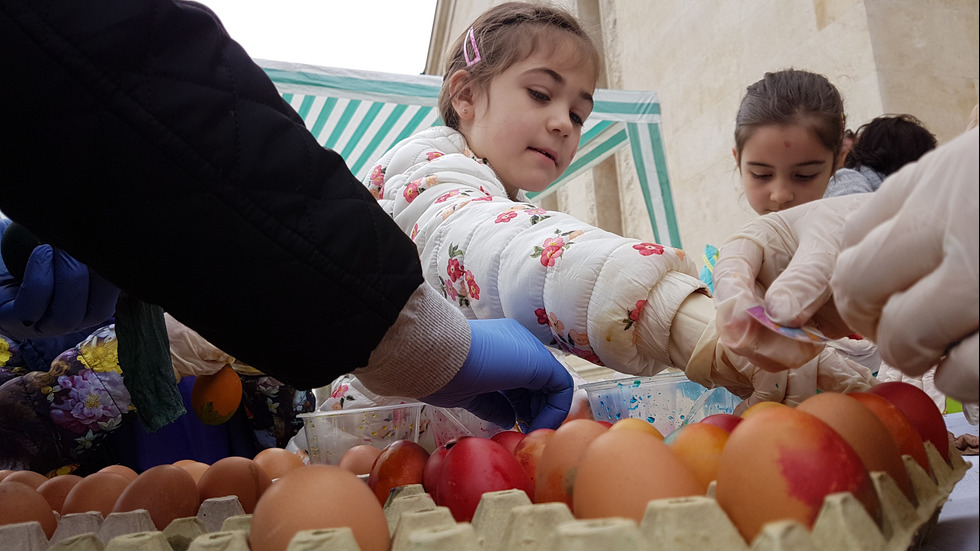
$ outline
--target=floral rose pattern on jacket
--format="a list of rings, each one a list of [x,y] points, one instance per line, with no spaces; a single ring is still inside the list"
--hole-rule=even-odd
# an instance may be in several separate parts
[[[379,191],[379,204],[417,245],[425,279],[471,319],[511,318],[520,322],[545,344],[552,344],[585,359],[628,374],[652,374],[670,363],[666,335],[661,331],[641,348],[636,345],[638,328],[668,327],[683,299],[703,287],[693,263],[681,250],[610,233],[563,213],[535,206],[521,190],[510,194],[490,165],[471,151],[461,133],[447,127],[431,127],[394,145],[377,163],[363,185]]]
[[[446,280],[439,276],[440,289],[445,297],[461,306],[470,306],[470,299],[479,300],[480,296],[480,289],[471,271],[465,269],[462,263],[463,251],[455,245],[450,245],[449,252],[449,259],[446,271],[447,275]]]

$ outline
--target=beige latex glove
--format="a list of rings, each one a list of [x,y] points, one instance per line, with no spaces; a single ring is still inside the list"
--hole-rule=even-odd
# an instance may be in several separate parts
[[[221,351],[190,328],[182,324],[171,316],[165,313],[164,317],[170,344],[171,357],[176,377],[178,381],[184,376],[206,375],[215,373],[225,365],[235,363],[235,358]]]
[[[935,382],[938,389],[963,402],[977,402],[980,397],[980,378],[978,366],[978,327],[980,323],[978,283],[978,246],[980,234],[978,227],[980,166],[978,129],[973,129],[922,157],[888,178],[870,202],[848,219],[842,243],[844,247],[831,282],[838,306],[849,325],[876,343],[883,360],[915,378],[937,364]]]
[[[714,320],[714,309],[711,299],[699,294],[692,294],[681,305],[671,327],[670,348],[671,361],[675,366],[684,370],[688,378],[708,388],[723,387],[743,399],[735,411],[737,415],[750,406],[763,401],[775,401],[794,406],[819,391],[842,392],[865,391],[876,383],[870,369],[848,359],[834,348],[826,347],[818,355],[797,368],[771,372],[754,365],[747,359],[731,352],[719,341]]]
[[[839,338],[853,333],[841,319],[831,299],[830,277],[837,259],[845,220],[850,213],[869,200],[872,194],[857,194],[819,200],[752,220],[722,246],[714,272],[714,285],[720,341],[731,351],[770,371],[777,371],[800,366],[818,354],[825,345],[794,340],[776,333],[763,326],[747,313],[748,308],[763,305],[770,319],[784,326],[799,327],[805,323],[814,327],[830,338]]]

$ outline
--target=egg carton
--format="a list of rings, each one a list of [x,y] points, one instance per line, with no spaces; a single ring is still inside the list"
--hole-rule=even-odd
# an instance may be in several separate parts
[[[903,457],[918,505],[910,503],[891,477],[881,472],[870,473],[881,504],[881,524],[875,522],[851,493],[829,495],[811,531],[795,520],[768,523],[749,547],[713,498],[713,484],[706,496],[650,501],[641,522],[622,518],[576,520],[565,503],[532,504],[523,490],[508,490],[484,493],[471,523],[455,521],[448,508],[437,506],[419,484],[392,489],[384,508],[392,543],[391,551],[582,551],[598,549],[655,549],[667,551],[693,549],[724,549],[734,551],[913,551],[926,540],[953,488],[970,466],[951,445],[949,465],[931,443],[925,443],[933,477],[908,456]],[[196,517],[177,519],[162,531],[156,531],[146,510],[111,514],[103,519],[99,512],[65,515],[49,542],[37,521],[0,527],[0,550],[22,551],[249,551],[248,534],[251,519],[234,496],[205,500]],[[360,551],[350,527],[302,531],[293,538],[289,551]]]

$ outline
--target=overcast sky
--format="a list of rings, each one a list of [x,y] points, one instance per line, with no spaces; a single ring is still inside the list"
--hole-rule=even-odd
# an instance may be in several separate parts
[[[230,34],[253,58],[407,74],[420,74],[424,69],[436,0],[196,0],[214,10]]]

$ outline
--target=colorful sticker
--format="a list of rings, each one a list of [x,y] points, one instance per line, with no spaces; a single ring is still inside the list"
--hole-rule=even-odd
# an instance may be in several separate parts
[[[762,325],[780,334],[796,340],[807,342],[824,342],[831,340],[815,329],[810,327],[804,327],[796,328],[783,326],[771,320],[766,313],[763,306],[755,306],[746,311]]]

